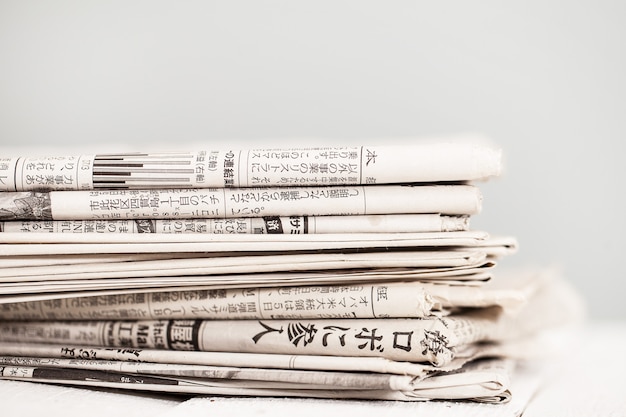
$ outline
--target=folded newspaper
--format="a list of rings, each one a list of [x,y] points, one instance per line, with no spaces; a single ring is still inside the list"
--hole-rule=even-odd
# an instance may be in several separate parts
[[[296,148],[290,149],[223,149],[167,153],[138,153],[61,156],[5,156],[0,174],[0,378],[54,384],[183,394],[421,401],[437,399],[503,403],[514,397],[511,380],[518,360],[531,356],[537,335],[571,321],[580,311],[576,296],[555,271],[544,269],[504,271],[495,264],[518,249],[515,238],[470,229],[470,217],[480,212],[483,199],[476,183],[500,175],[500,151],[490,146],[461,142],[416,143],[410,146]]]

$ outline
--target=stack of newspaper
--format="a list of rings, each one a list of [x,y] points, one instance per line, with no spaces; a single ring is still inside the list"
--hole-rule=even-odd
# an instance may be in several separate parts
[[[516,240],[469,229],[469,218],[481,211],[482,197],[476,183],[499,175],[501,167],[500,151],[486,145],[462,142],[417,142],[413,145],[276,149],[224,149],[193,152],[108,154],[48,157],[5,157],[0,160],[0,372],[1,378],[60,384],[191,394],[404,400],[457,399],[499,403],[510,399],[510,375],[521,350],[526,352],[533,335],[568,315],[559,301],[565,293],[549,271],[495,272],[496,260],[516,251]]]

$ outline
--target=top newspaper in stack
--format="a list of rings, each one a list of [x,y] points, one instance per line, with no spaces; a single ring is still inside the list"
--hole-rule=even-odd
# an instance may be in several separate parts
[[[487,179],[500,173],[501,165],[501,153],[498,149],[471,141],[418,141],[405,145],[337,147],[320,147],[284,149],[228,149],[170,153],[141,153],[30,157],[26,156],[0,157],[0,191],[29,191],[120,189],[138,189],[276,187],[390,184],[436,182],[455,182]]]
[[[242,218],[276,216],[382,215],[435,213],[449,215],[471,215],[480,212],[482,199],[478,188],[465,182],[498,175],[500,171],[500,152],[487,146],[464,143],[418,143],[414,145],[401,146],[311,148],[276,150],[236,150],[159,154],[129,154],[32,158],[24,157],[3,158],[0,169],[0,220],[97,220]],[[405,184],[420,184],[409,187]]]

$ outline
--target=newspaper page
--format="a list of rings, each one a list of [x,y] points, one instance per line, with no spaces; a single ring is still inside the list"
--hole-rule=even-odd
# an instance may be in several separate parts
[[[481,212],[482,198],[479,188],[470,185],[381,185],[370,186],[301,187],[176,189],[64,191],[39,192],[35,191],[0,193],[0,221],[27,220],[95,220],[232,218],[249,217],[282,216],[365,215],[437,213],[451,215],[471,215]]]
[[[311,234],[307,236],[300,234],[197,234],[169,233],[152,235],[143,233],[133,234],[109,233],[26,233],[14,232],[0,233],[0,244],[17,244],[48,243],[52,244],[71,243],[95,243],[99,244],[116,243],[195,243],[218,242],[222,244],[235,243],[240,246],[249,243],[264,243],[268,244],[281,243],[280,250],[288,249],[293,245],[308,242],[330,245],[337,240],[343,245],[349,245],[353,242],[371,242],[384,243],[396,246],[402,245],[409,246],[462,246],[477,245],[486,241],[491,236],[486,231],[478,230],[468,230],[466,231],[414,232],[400,233],[391,232],[387,233],[331,233]],[[515,238],[507,236],[506,240]]]
[[[331,284],[350,285],[354,283],[396,281],[401,280],[410,281],[431,282],[440,285],[467,287],[478,287],[492,280],[494,263],[488,261],[480,264],[459,267],[429,268],[356,269],[346,270],[259,273],[249,274],[167,276],[157,277],[84,279],[33,281],[0,282],[0,304],[20,302],[27,302],[92,295],[103,296],[113,295],[122,291],[128,294],[140,292],[162,290],[172,290],[242,288],[253,286],[261,286],[266,287],[280,285],[290,286]]]
[[[455,266],[427,267],[423,266],[379,268],[346,268],[327,270],[322,268],[298,271],[275,271],[267,273],[259,272],[254,275],[247,273],[233,274],[186,274],[188,281],[183,281],[182,276],[167,271],[161,274],[156,270],[151,279],[160,280],[159,276],[180,279],[178,286],[200,285],[203,280],[208,279],[210,285],[219,281],[234,283],[239,282],[255,282],[263,286],[271,282],[292,283],[302,280],[306,282],[328,282],[342,278],[352,281],[362,279],[366,281],[380,280],[397,280],[434,279],[443,281],[448,278],[447,284],[452,286],[456,282],[463,282],[463,285],[472,285],[472,281],[479,285],[478,281],[487,282],[491,278],[482,274],[494,268],[496,263],[483,252],[477,252],[475,257],[463,258],[470,252],[462,253],[460,258],[458,252],[449,259],[467,259],[472,262],[463,262]],[[87,265],[89,269],[96,263],[105,268],[109,264],[182,259],[202,259],[207,257],[197,254],[173,254],[169,256],[165,254],[147,254],[103,254],[67,255],[34,257],[26,256],[12,256],[0,258],[0,270],[19,271],[20,268],[80,265]],[[31,275],[27,272],[15,275],[7,274],[0,280],[0,284],[5,283],[24,281],[21,277]],[[283,258],[275,258],[276,255],[257,255],[268,261],[274,259],[276,265],[280,265]],[[64,278],[58,277],[67,274],[54,274],[48,278],[52,281]],[[185,273],[190,271],[177,268]],[[444,253],[442,260],[449,255]],[[122,281],[125,277],[118,277]]]
[[[467,365],[461,372],[444,373],[419,380],[406,376],[363,373],[335,373],[319,371],[282,371],[262,369],[211,369],[178,365],[119,363],[99,361],[80,361],[34,358],[5,358],[1,360],[6,364],[0,368],[0,377],[7,379],[22,379],[43,382],[168,392],[202,394],[214,394],[255,395],[256,389],[266,396],[281,396],[333,398],[394,399],[404,401],[439,399],[471,399],[493,402],[495,397],[500,396],[504,402],[511,396],[504,393],[509,384],[513,365],[511,361],[501,360],[487,360]]]
[[[340,270],[362,268],[436,268],[470,266],[476,266],[486,261],[486,253],[479,251],[411,251],[378,252],[372,251],[337,253],[301,253],[281,255],[269,255],[255,254],[244,256],[221,256],[166,259],[100,263],[4,268],[0,271],[0,282],[16,282],[108,278],[157,277],[194,275],[253,274],[269,272]]]
[[[400,146],[299,147],[288,149],[222,149],[164,153],[134,153],[54,156],[24,156],[4,157],[0,159],[0,191],[123,189],[161,188],[212,188],[245,187],[355,185],[421,182],[441,182],[479,180],[499,175],[501,168],[501,151],[487,145],[466,141],[416,141]]]
[[[469,230],[469,216],[448,216],[437,214],[407,214],[383,215],[341,216],[280,216],[222,219],[165,219],[161,220],[147,219],[123,220],[84,220],[12,221],[0,222],[0,232],[11,233],[109,233],[130,234],[137,233],[160,234],[208,233],[213,234],[307,234],[330,233],[406,233],[462,231]]]
[[[67,298],[57,302],[52,300],[26,303],[0,304],[0,320],[93,320],[116,319],[251,319],[306,318],[343,318],[426,317],[440,308],[422,284],[415,283],[363,284],[356,283],[338,286],[311,286],[177,291],[108,295],[110,296]]]
[[[287,388],[296,388],[306,385],[308,389],[357,389],[370,390],[374,389],[407,390],[411,388],[416,378],[412,376],[404,375],[378,373],[299,370],[231,367],[204,365],[192,365],[161,363],[135,362],[78,359],[0,356],[0,367],[13,368],[28,367],[42,369],[54,369],[65,370],[70,375],[76,370],[91,370],[100,372],[193,378],[211,379],[229,381],[256,381],[259,387],[271,386],[263,382],[283,384]],[[5,372],[3,376],[10,376],[10,372]]]
[[[456,348],[496,336],[492,334],[500,314],[498,309],[483,309],[460,315],[440,318],[410,319],[317,319],[303,321],[295,320],[167,320],[60,322],[56,321],[14,322],[8,321],[0,323],[0,341],[31,343],[86,343],[94,346],[115,347],[152,348],[161,349],[261,353],[302,354],[345,356],[376,356],[398,361],[428,362],[439,367],[450,363],[454,357]]]
[[[496,246],[487,244],[490,235],[482,231],[462,231],[456,232],[422,233],[359,233],[294,235],[280,234],[265,235],[245,234],[217,235],[213,234],[160,234],[156,235],[132,234],[127,235],[86,233],[73,234],[57,233],[0,233],[0,257],[34,255],[40,256],[82,254],[111,254],[134,253],[138,254],[177,253],[218,253],[235,255],[253,252],[283,252],[329,250],[341,251],[348,250],[386,247],[391,248],[417,248],[468,247],[475,248],[484,243],[483,247]]]
[[[337,389],[336,387],[299,384],[227,380],[191,379],[169,377],[111,373],[91,370],[71,370],[51,368],[39,368],[24,366],[11,366],[0,368],[2,378],[56,384],[100,387],[189,394],[243,396],[268,396],[291,397],[410,401],[421,401],[439,399],[469,400],[494,403],[510,401],[510,394],[506,389],[510,373],[504,372],[506,368],[497,365],[486,371],[466,371],[462,382],[455,378],[451,378],[450,384],[464,383],[465,385],[443,386],[437,389],[420,389],[419,383],[407,390],[382,389],[378,390],[358,389]],[[446,384],[446,379],[444,374],[439,380],[440,385]],[[498,364],[498,360],[491,363]]]
[[[457,349],[454,359],[446,365],[436,366],[429,363],[422,363],[390,360],[382,357],[310,355],[297,355],[272,353],[268,354],[233,352],[212,352],[177,350],[122,348],[111,348],[81,345],[0,342],[0,354],[9,357],[27,357],[61,359],[69,359],[80,363],[91,360],[140,363],[175,364],[184,365],[293,370],[304,370],[354,372],[368,372],[411,376],[415,379],[422,379],[426,376],[458,370],[471,361],[486,358],[499,358],[524,359],[545,357],[545,352],[537,348],[536,339],[525,339],[522,344],[516,339],[510,341],[473,344],[462,349]]]
[[[303,355],[286,355],[274,353],[268,354],[233,352],[211,352],[121,348],[109,348],[71,344],[49,344],[0,342],[0,354],[10,356],[24,356],[46,358],[59,358],[77,360],[88,360],[142,362],[211,366],[224,366],[248,368],[260,368],[298,370],[316,370],[358,372],[373,372],[387,374],[407,375],[420,378],[435,369],[432,365],[400,361],[394,361],[380,357],[366,357]],[[465,362],[456,360],[453,369],[458,369]]]
[[[0,320],[64,320],[151,319],[299,319],[328,318],[416,318],[448,314],[451,309],[497,306],[508,312],[518,311],[537,286],[532,278],[517,285],[495,287],[488,284],[482,287],[454,286],[416,282],[345,283],[340,285],[292,286],[276,287],[196,289],[170,291],[136,292],[123,291],[116,294],[72,297],[17,303],[0,303]]]
[[[31,343],[81,344],[97,347],[111,347],[141,349],[160,349],[279,354],[378,357],[398,361],[423,362],[438,366],[450,364],[454,358],[477,342],[512,340],[536,334],[540,330],[568,323],[583,315],[580,298],[562,279],[552,279],[533,294],[519,314],[507,315],[498,307],[477,309],[452,316],[417,319],[340,319],[270,320],[170,320],[38,321],[31,322],[11,321],[0,321],[0,342]]]

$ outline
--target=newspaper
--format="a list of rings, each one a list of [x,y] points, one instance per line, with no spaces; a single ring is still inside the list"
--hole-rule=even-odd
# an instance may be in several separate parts
[[[536,291],[517,315],[506,315],[497,307],[476,309],[450,316],[418,319],[377,319],[235,320],[135,320],[73,321],[37,321],[29,322],[7,321],[0,322],[0,342],[84,344],[99,347],[118,347],[258,353],[279,353],[283,354],[380,357],[398,361],[425,362],[437,366],[444,366],[452,361],[456,355],[478,342],[514,339],[534,334],[540,329],[561,324],[581,315],[580,299],[563,281],[553,279],[553,274],[548,274],[548,280]]]
[[[445,251],[407,250],[405,251],[372,251],[337,253],[300,253],[281,255],[250,254],[245,256],[219,256],[180,258],[101,263],[62,265],[4,268],[0,272],[0,282],[33,281],[43,281],[49,279],[83,279],[106,278],[152,277],[162,276],[234,274],[290,271],[323,270],[338,270],[360,268],[423,268],[475,266],[486,261],[486,254],[480,250],[470,251]]]
[[[522,340],[516,339],[505,341],[475,344],[457,351],[454,359],[447,364],[435,366],[429,363],[422,363],[390,360],[382,357],[310,355],[297,355],[272,353],[268,354],[233,352],[214,352],[126,348],[110,348],[79,345],[0,342],[0,354],[9,357],[28,357],[70,359],[78,362],[95,360],[104,361],[189,365],[219,367],[251,368],[353,372],[369,372],[387,374],[406,375],[419,379],[443,372],[449,372],[461,369],[466,363],[483,358],[508,358],[518,360],[526,360],[546,357],[546,344],[544,338],[533,336]]]
[[[70,385],[89,386],[191,394],[202,394],[329,398],[353,398],[410,401],[421,401],[433,399],[458,399],[495,402],[509,401],[510,395],[506,390],[510,382],[510,375],[513,369],[513,361],[499,360],[488,360],[470,364],[460,372],[445,373],[419,380],[408,376],[360,373],[340,373],[297,371],[280,371],[264,369],[203,369],[181,365],[167,366],[156,364],[135,364],[97,361],[79,361],[33,358],[6,358],[1,358],[5,365],[0,367],[0,378]]]
[[[259,384],[261,388],[274,385],[285,384],[284,388],[294,388],[321,389],[406,390],[410,389],[415,377],[406,375],[325,371],[296,370],[253,368],[244,368],[204,365],[189,365],[158,363],[68,359],[2,356],[0,360],[0,366],[6,367],[3,376],[10,376],[11,372],[7,372],[9,368],[52,369],[63,369],[68,370],[70,375],[77,370],[91,370],[96,371],[91,376],[96,376],[100,372],[178,377],[220,380],[222,384],[231,381],[239,382],[243,381],[260,383],[265,382],[272,384]]]
[[[21,282],[115,278],[200,276],[249,273],[262,278],[268,272],[341,270],[360,269],[382,270],[386,274],[394,267],[399,274],[425,268],[471,268],[489,264],[495,257],[515,252],[517,243],[512,239],[491,243],[485,232],[441,232],[437,233],[354,234],[300,235],[210,235],[157,235],[151,244],[145,235],[89,234],[61,234],[0,233],[0,240],[7,244],[0,246],[0,285]]]
[[[239,187],[347,185],[480,180],[499,175],[501,168],[501,150],[475,142],[457,141],[414,142],[399,146],[296,147],[289,149],[221,149],[164,153],[134,153],[61,156],[23,156],[5,157],[0,160],[0,191],[121,189],[146,188],[216,188]]]
[[[88,233],[76,234],[54,233],[0,233],[0,257],[33,255],[44,256],[60,254],[67,255],[76,254],[169,253],[228,253],[234,256],[251,252],[280,252],[332,250],[338,251],[354,249],[381,248],[405,248],[478,247],[487,248],[499,245],[489,243],[489,235],[482,231],[462,231],[456,232],[422,233],[357,233],[302,235],[264,235],[167,234],[150,235],[140,234],[102,234]]]
[[[72,369],[108,370],[110,375],[86,374],[95,386],[101,386],[98,381],[111,381],[114,377],[110,373],[126,373],[129,378],[126,382],[134,381],[140,376],[181,376],[185,379],[207,377],[258,381],[263,380],[288,382],[284,389],[297,389],[298,379],[303,375],[310,388],[317,389],[312,384],[325,379],[334,385],[334,391],[346,391],[346,395],[337,398],[367,398],[366,389],[359,388],[362,397],[353,397],[349,388],[352,383],[359,386],[358,377],[365,375],[362,385],[373,388],[369,393],[381,399],[392,399],[389,394],[379,397],[374,392],[376,383],[385,384],[393,379],[398,382],[392,386],[399,389],[411,377],[412,391],[400,391],[409,399],[467,399],[478,394],[481,402],[497,403],[511,399],[509,388],[515,389],[515,379],[510,382],[507,376],[512,364],[511,360],[491,362],[474,361],[480,357],[497,358],[527,358],[545,356],[545,344],[525,338],[521,344],[517,339],[504,344],[478,344],[470,352],[466,351],[447,366],[437,367],[427,364],[391,361],[378,357],[346,357],[303,355],[251,354],[235,352],[213,352],[134,349],[130,348],[116,349],[94,347],[13,343],[0,343],[0,364],[7,365],[8,378],[33,378],[34,369],[23,369],[56,367],[66,371],[56,375],[59,379],[55,382],[53,378],[40,378],[40,382],[59,383],[64,380],[76,380],[77,376],[72,374]],[[282,396],[281,392],[269,384],[259,384],[266,394],[255,394],[240,387],[237,395],[255,395]],[[330,383],[307,395],[326,398]],[[475,392],[479,389],[504,390],[498,394],[484,396]],[[315,372],[302,374],[296,371],[293,378],[289,376],[290,370],[310,370]],[[383,374],[380,378],[370,375],[371,372]],[[119,386],[128,389],[142,389],[138,387]],[[265,372],[273,369],[281,371],[277,373]],[[126,366],[118,361],[133,362]],[[226,391],[204,391],[220,394]],[[395,374],[405,379],[391,378]],[[475,372],[482,372],[484,376],[480,377]],[[225,384],[217,384],[222,390]]]
[[[393,361],[380,357],[360,357],[338,356],[266,354],[234,352],[214,352],[138,349],[127,348],[115,349],[89,346],[25,343],[14,343],[0,342],[0,355],[15,356],[25,356],[47,358],[64,358],[81,361],[88,360],[137,362],[149,362],[153,363],[248,368],[261,368],[295,370],[313,370],[358,372],[371,372],[387,374],[407,375],[421,378],[436,370],[458,370],[467,360],[454,360],[450,366],[436,368],[429,364]],[[492,349],[486,349],[484,356],[492,355]]]
[[[517,277],[499,277],[499,281],[479,287],[412,282],[341,283],[341,285],[327,285],[242,288],[196,288],[167,291],[131,292],[127,289],[102,295],[69,297],[50,294],[48,298],[37,301],[0,304],[0,320],[76,320],[139,319],[285,319],[340,318],[414,318],[446,315],[457,309],[498,306],[508,313],[518,311],[543,281],[542,275],[530,275],[524,279]]]
[[[233,218],[279,216],[365,215],[438,213],[450,215],[472,215],[480,212],[483,199],[478,188],[471,185],[403,185],[347,186],[329,187],[291,187],[245,188],[106,190],[78,191],[56,191],[44,192],[32,191],[0,193],[0,220],[6,221],[23,220],[104,220]]]
[[[77,297],[88,295],[110,295],[120,290],[130,293],[159,289],[180,290],[198,287],[202,289],[215,288],[242,288],[252,286],[269,286],[282,285],[289,286],[309,284],[335,284],[346,285],[356,283],[406,280],[413,281],[429,282],[453,286],[480,286],[492,279],[494,263],[488,261],[480,264],[463,267],[433,268],[350,269],[346,270],[259,273],[247,274],[166,276],[154,277],[87,279],[32,281],[0,282],[0,303],[27,302],[57,298]]]
[[[313,319],[304,321],[294,320],[162,320],[62,322],[58,321],[0,322],[0,341],[31,343],[86,343],[94,346],[148,348],[162,349],[260,353],[303,354],[345,356],[376,356],[398,361],[427,362],[439,366],[448,364],[454,357],[456,349],[481,340],[489,340],[494,336],[499,316],[497,309],[482,309],[459,315],[441,318],[411,319]]]
[[[0,232],[19,233],[150,233],[200,233],[223,234],[306,234],[329,233],[406,233],[462,231],[469,230],[469,216],[448,216],[436,214],[409,214],[387,215],[343,216],[303,216],[220,219],[177,219],[153,220],[149,219],[121,220],[17,221],[0,222]]]
[[[46,157],[3,157],[0,166],[0,356],[0,378],[59,384],[184,394],[409,400],[458,399],[500,403],[510,400],[512,360],[530,351],[524,343],[537,331],[571,318],[574,306],[562,301],[569,295],[548,273],[525,273],[513,278],[493,271],[497,260],[518,251],[516,239],[468,229],[470,216],[481,212],[482,196],[473,182],[500,174],[500,152],[487,146],[420,143],[401,147],[379,147],[266,149]]]

